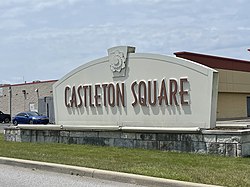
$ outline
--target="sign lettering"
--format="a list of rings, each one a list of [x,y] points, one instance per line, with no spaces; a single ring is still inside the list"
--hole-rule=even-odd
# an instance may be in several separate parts
[[[147,80],[133,81],[130,87],[130,92],[127,92],[127,94],[132,94],[133,98],[133,102],[131,104],[133,107],[137,105],[145,106],[149,106],[163,105],[170,106],[189,105],[189,90],[184,88],[185,85],[189,85],[188,78],[180,78],[179,80],[173,79],[166,80],[165,78],[159,82],[156,80]],[[73,107],[77,107],[79,108],[83,106],[88,107],[99,107],[103,106],[106,107],[108,106],[113,107],[118,106],[126,107],[125,99],[126,93],[125,94],[126,87],[125,82],[120,82],[118,83],[109,83],[97,84],[93,85],[89,84],[76,86],[66,86],[64,92],[65,106],[68,108]]]

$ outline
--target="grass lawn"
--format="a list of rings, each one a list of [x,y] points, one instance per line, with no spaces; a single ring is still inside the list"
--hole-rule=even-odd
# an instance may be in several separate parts
[[[164,178],[181,180],[186,181],[210,184],[214,184],[228,186],[250,186],[250,158],[236,158],[206,155],[202,155],[182,153],[157,151],[153,150],[133,149],[84,145],[64,144],[50,144],[28,143],[6,142],[3,138],[3,134],[0,134],[0,156],[32,160],[80,166],[116,171],[139,174]]]

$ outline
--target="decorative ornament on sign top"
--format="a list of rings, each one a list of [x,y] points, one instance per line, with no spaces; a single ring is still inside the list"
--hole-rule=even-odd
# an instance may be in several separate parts
[[[110,66],[110,70],[112,71],[114,79],[116,77],[125,77],[126,75],[126,71],[128,64],[127,66],[128,60],[128,53],[134,53],[135,51],[135,47],[125,46],[117,46],[119,47],[115,47],[108,49],[109,60]]]
[[[110,54],[110,65],[111,63],[110,67],[111,71],[116,72],[114,71],[121,72],[122,69],[125,68],[125,63],[126,59],[124,53],[122,51],[116,50]]]

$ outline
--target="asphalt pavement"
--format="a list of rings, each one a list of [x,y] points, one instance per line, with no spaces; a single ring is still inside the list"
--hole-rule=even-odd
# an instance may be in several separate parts
[[[33,186],[40,187],[62,187],[77,186],[100,187],[118,187],[116,186],[123,187],[144,187],[138,185],[118,182],[105,180],[96,179],[88,177],[79,176],[53,172],[48,171],[36,170],[37,169],[19,167],[0,164],[0,186],[3,187],[35,187]]]
[[[131,184],[136,185],[146,186],[163,187],[215,187],[214,185],[210,185],[188,182],[175,180],[159,178],[140,175],[126,173],[109,171],[108,170],[104,170],[74,166],[59,164],[43,162],[26,160],[10,158],[0,157],[0,165],[3,164],[12,166],[19,167],[29,168],[33,170],[37,170],[53,172],[63,174],[86,177],[92,178],[98,180],[105,180]]]

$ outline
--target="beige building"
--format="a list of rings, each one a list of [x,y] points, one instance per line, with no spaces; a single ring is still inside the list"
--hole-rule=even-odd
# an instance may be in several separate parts
[[[202,64],[215,69],[219,72],[219,81],[217,109],[217,119],[230,119],[243,118],[250,117],[250,61],[247,61],[214,56],[207,55],[188,52],[177,52],[173,53],[178,57],[194,61],[198,63]]]
[[[46,97],[50,97],[50,99],[53,95],[53,91],[52,86],[56,81],[57,80],[50,80],[48,81],[35,81],[27,83],[19,84],[0,85],[0,111],[11,114],[12,117],[16,115],[18,113],[24,111],[38,111],[38,107],[39,99],[41,100],[42,99],[46,100]]]

